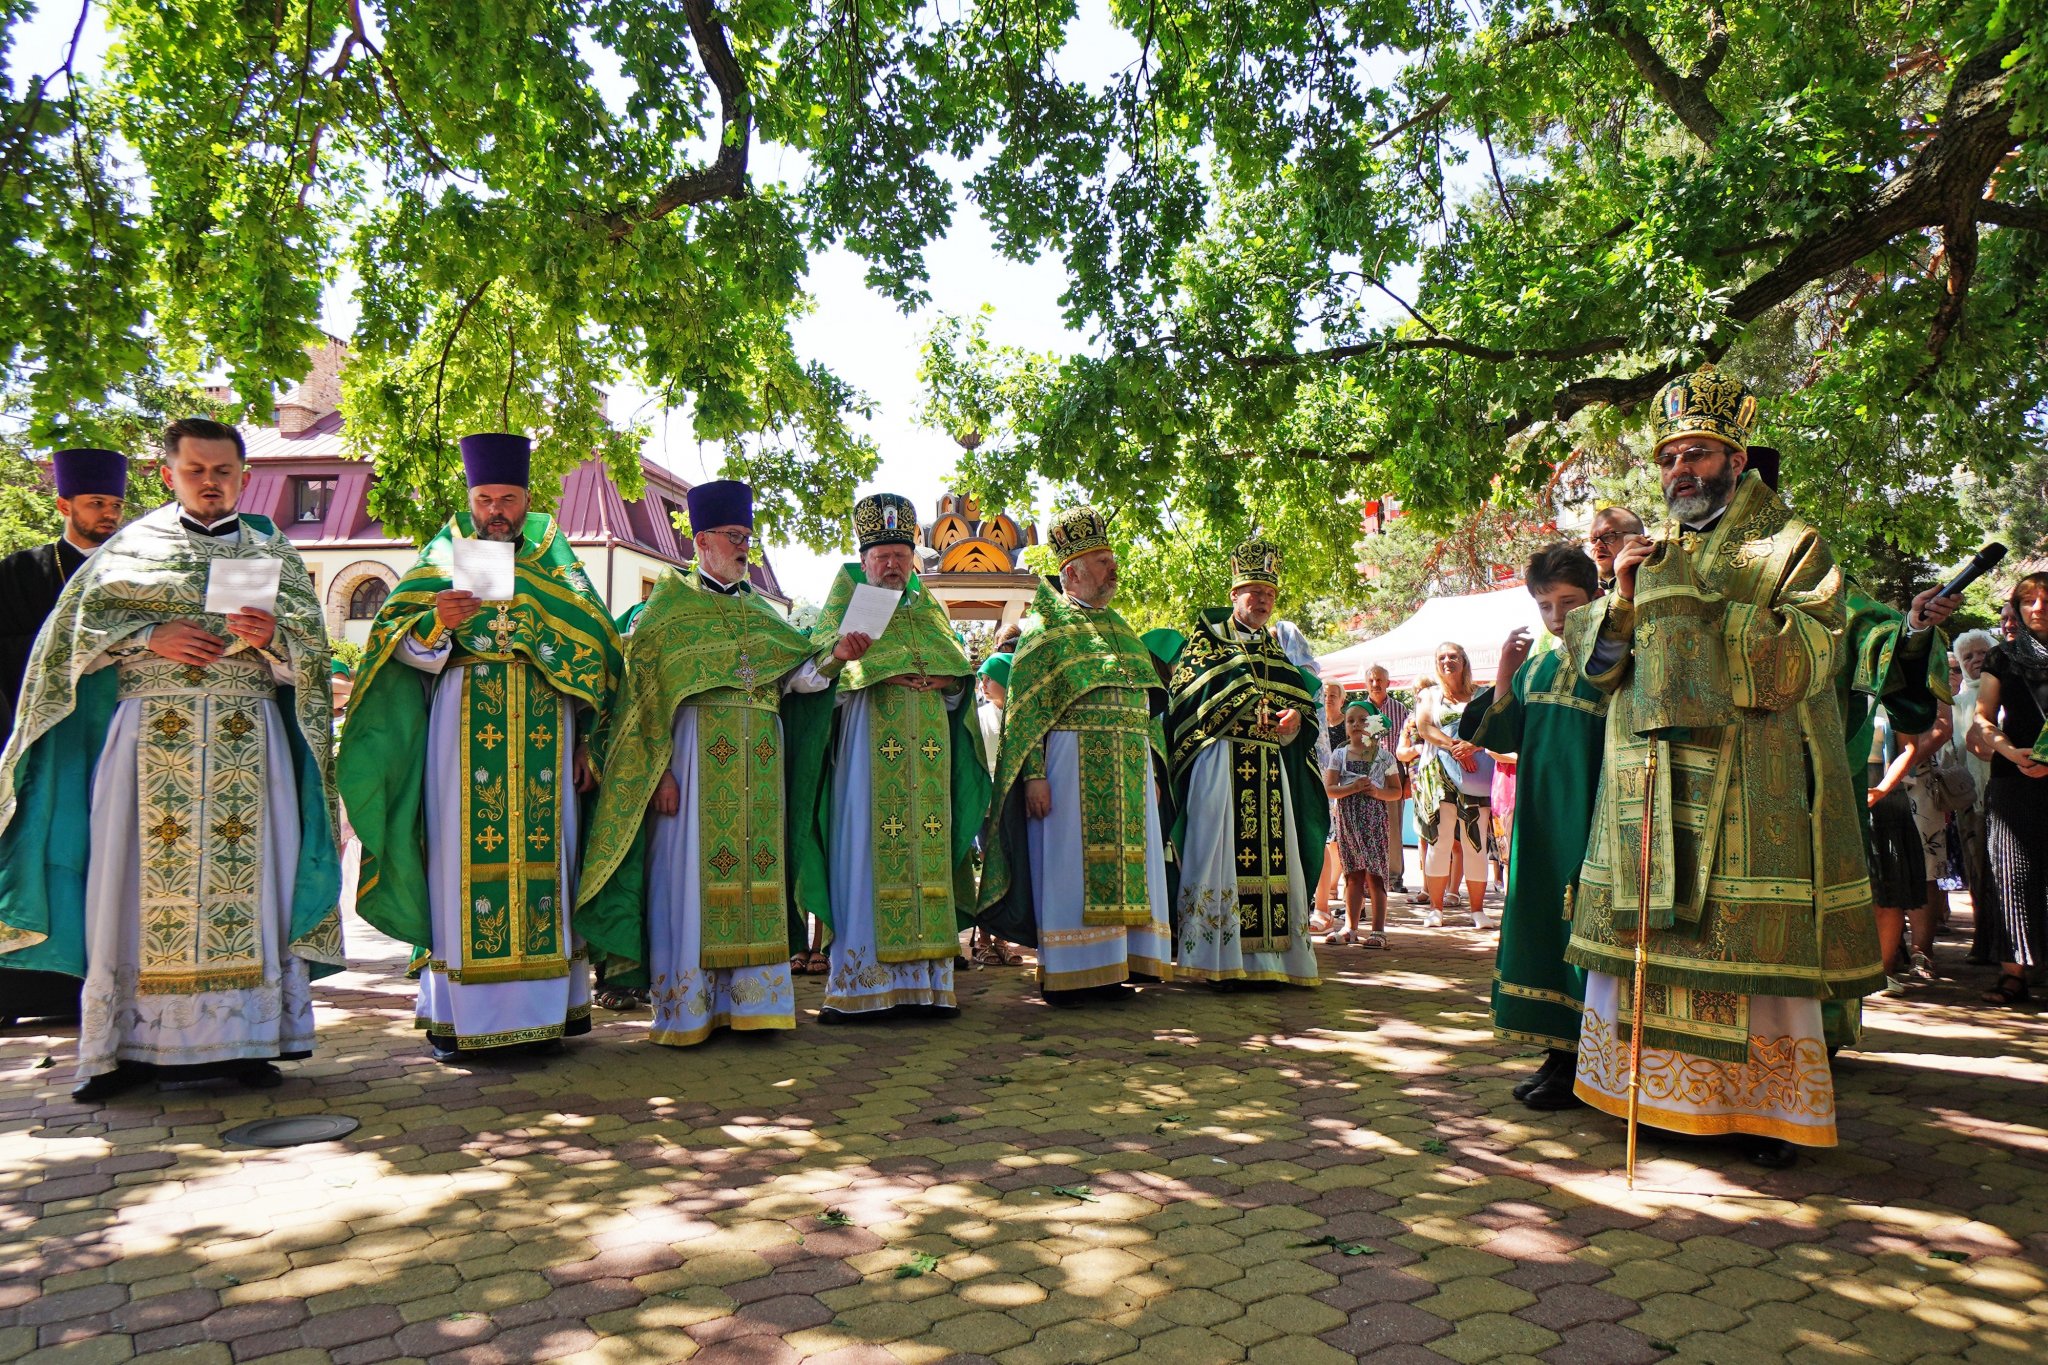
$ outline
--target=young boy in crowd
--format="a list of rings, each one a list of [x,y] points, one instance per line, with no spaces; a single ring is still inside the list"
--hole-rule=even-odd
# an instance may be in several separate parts
[[[1563,1109],[1579,1103],[1573,1093],[1585,974],[1564,960],[1571,927],[1570,898],[1585,856],[1601,766],[1607,697],[1581,678],[1565,650],[1553,647],[1533,656],[1530,632],[1517,628],[1503,645],[1496,683],[1476,696],[1460,721],[1460,737],[1490,750],[1518,755],[1514,833],[1492,1001],[1496,1034],[1504,1038],[1544,1046],[1547,1056],[1536,1074],[1515,1088],[1516,1098],[1538,1110]],[[1572,543],[1560,542],[1533,555],[1525,580],[1549,636],[1561,636],[1567,615],[1601,595],[1595,565]]]

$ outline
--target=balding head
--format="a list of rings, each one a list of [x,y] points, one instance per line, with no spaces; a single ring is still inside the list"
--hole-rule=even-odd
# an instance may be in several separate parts
[[[1625,506],[1610,506],[1597,512],[1589,525],[1586,545],[1587,551],[1597,566],[1599,578],[1604,581],[1614,577],[1613,560],[1627,537],[1644,534],[1644,521]]]

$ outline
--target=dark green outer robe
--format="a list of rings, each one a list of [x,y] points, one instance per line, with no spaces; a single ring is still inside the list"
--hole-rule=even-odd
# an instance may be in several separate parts
[[[1498,1037],[1564,1051],[1577,1051],[1584,992],[1585,970],[1567,962],[1573,894],[1585,856],[1599,783],[1609,698],[1582,677],[1566,652],[1561,647],[1526,659],[1512,678],[1509,697],[1500,699],[1492,686],[1477,693],[1459,722],[1459,737],[1496,752],[1517,754],[1516,800],[1508,879],[1492,993],[1492,1012]]]

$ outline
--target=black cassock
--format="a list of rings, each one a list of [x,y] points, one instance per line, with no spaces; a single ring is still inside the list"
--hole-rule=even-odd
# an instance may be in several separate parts
[[[86,556],[64,540],[0,557],[0,741],[11,733],[28,660],[41,626],[50,613],[68,579],[85,562]],[[12,1023],[15,1018],[78,1015],[80,981],[63,973],[9,969],[0,957],[0,1023]]]

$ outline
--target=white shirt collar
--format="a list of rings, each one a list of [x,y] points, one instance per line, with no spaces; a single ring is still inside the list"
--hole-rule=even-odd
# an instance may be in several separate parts
[[[67,524],[60,538],[81,556],[90,557],[96,550],[98,546],[82,546],[70,536],[70,528]]]

